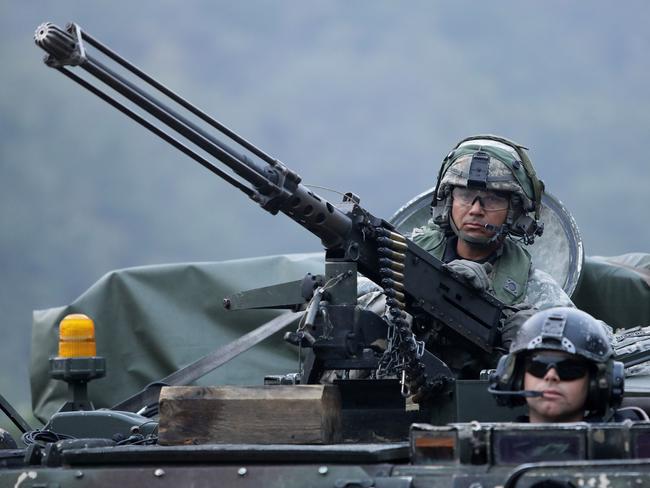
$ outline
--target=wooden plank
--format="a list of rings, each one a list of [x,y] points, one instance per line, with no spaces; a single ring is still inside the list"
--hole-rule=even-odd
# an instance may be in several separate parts
[[[306,385],[286,386],[269,386],[231,386],[209,387],[185,386],[162,387],[160,398],[159,444],[164,445],[207,444],[214,443],[305,444],[319,444],[341,442],[341,403],[338,388],[333,385]]]

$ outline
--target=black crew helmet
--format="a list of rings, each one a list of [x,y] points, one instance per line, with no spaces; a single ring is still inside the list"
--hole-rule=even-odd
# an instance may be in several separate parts
[[[588,392],[585,407],[590,416],[603,417],[621,403],[624,391],[624,368],[622,362],[614,361],[612,346],[604,325],[585,312],[571,307],[557,307],[540,311],[524,322],[511,345],[509,354],[500,358],[497,368],[490,380],[490,388],[499,391],[523,391],[524,366],[525,360],[532,350],[556,350],[582,357],[591,364]],[[495,395],[498,404],[512,407],[525,404],[525,397],[502,395]]]

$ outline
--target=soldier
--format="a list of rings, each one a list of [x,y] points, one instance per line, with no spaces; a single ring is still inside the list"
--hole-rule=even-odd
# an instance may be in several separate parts
[[[494,394],[498,404],[511,407],[528,403],[529,417],[518,420],[535,423],[590,421],[588,422],[617,421],[625,419],[639,420],[648,417],[637,409],[616,410],[622,401],[624,389],[624,373],[623,364],[613,360],[613,350],[603,324],[588,314],[577,309],[568,307],[557,307],[538,312],[522,325],[511,345],[509,354],[502,357],[490,381],[490,391]]]
[[[538,178],[524,147],[504,138],[488,135],[465,138],[450,152],[442,162],[432,203],[433,217],[426,225],[413,231],[412,240],[421,247],[440,259],[477,289],[491,294],[510,307],[502,332],[502,349],[505,353],[518,327],[537,310],[555,306],[573,306],[571,300],[550,275],[532,266],[531,257],[522,245],[531,244],[543,231],[539,216],[544,185]],[[456,346],[459,342],[445,330],[441,330],[428,337],[428,348],[446,362],[460,377],[475,378],[480,370],[492,362],[493,368],[497,357],[487,358],[478,352],[469,354]]]

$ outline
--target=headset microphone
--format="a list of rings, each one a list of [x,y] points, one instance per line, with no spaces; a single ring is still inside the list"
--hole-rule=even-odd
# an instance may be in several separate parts
[[[527,390],[499,390],[489,387],[488,392],[494,395],[510,396],[521,397],[543,397],[543,391]]]
[[[484,228],[489,232],[493,232],[494,234],[488,242],[490,244],[505,236],[507,233],[508,227],[505,225],[501,225],[497,226],[489,223],[485,223]]]

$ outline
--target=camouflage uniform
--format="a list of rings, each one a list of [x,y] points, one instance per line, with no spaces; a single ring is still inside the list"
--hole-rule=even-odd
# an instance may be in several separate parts
[[[532,266],[527,252],[512,239],[507,238],[491,259],[493,265],[488,275],[491,285],[488,292],[507,305],[498,346],[503,352],[507,351],[521,324],[538,310],[561,306],[573,307],[573,303],[565,292],[549,274]],[[428,337],[427,348],[443,360],[462,378],[475,378],[481,370],[495,366],[498,358],[494,355],[487,355],[480,350],[468,351],[466,346],[460,347],[453,334],[443,328]],[[454,258],[454,249],[444,252],[448,244],[455,242],[443,233],[431,220],[427,225],[413,230],[412,240],[436,257],[444,261]],[[504,288],[503,283],[510,283],[520,290],[518,294]]]
[[[565,306],[572,307],[574,306],[571,300],[567,294],[549,274],[537,268],[532,268],[529,277],[526,295],[523,302],[528,304],[537,309],[541,310],[553,307]]]
[[[508,305],[518,305],[523,303],[530,307],[540,310],[552,307],[574,307],[569,297],[558,283],[546,272],[531,266],[530,260],[511,263],[511,266],[520,266],[525,267],[522,272],[525,276],[525,282],[521,284],[522,291],[517,297],[511,293],[499,293],[498,286],[493,286],[491,294]],[[443,253],[447,243],[447,239],[442,232],[431,220],[427,225],[413,230],[411,237],[413,241],[438,258],[444,261]],[[513,252],[518,244],[510,239],[497,252],[496,261],[507,258],[503,253]],[[426,245],[433,239],[439,241],[434,248]],[[494,271],[487,275],[493,280],[495,273]],[[520,247],[518,250],[525,252]],[[497,265],[492,269],[498,269]]]
[[[517,241],[529,244],[544,231],[539,219],[544,184],[537,177],[533,166],[523,146],[498,136],[480,135],[462,140],[443,160],[432,202],[433,218],[429,223],[413,232],[412,240],[425,250],[444,262],[476,288],[493,295],[507,306],[504,313],[499,346],[506,352],[520,325],[537,310],[554,306],[574,306],[562,289],[548,274],[532,267],[530,255]],[[414,317],[413,328],[426,343],[427,349],[444,361],[461,378],[476,378],[481,370],[495,366],[498,354],[488,354],[458,337],[454,331],[435,322],[419,323],[431,319]],[[470,235],[457,227],[451,216],[454,203],[452,190],[456,187],[507,194],[509,199],[504,221],[494,232],[494,236],[480,236]],[[462,259],[456,252],[456,238],[477,246],[496,249],[487,259],[487,264]],[[376,293],[363,298],[362,302],[378,310],[381,301]]]

